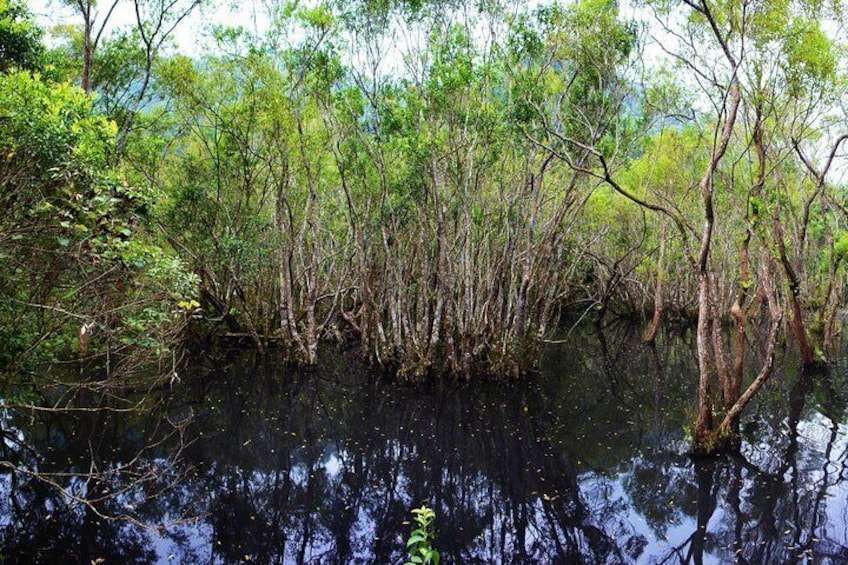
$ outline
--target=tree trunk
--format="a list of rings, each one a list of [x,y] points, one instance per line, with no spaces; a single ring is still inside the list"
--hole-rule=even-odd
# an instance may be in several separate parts
[[[667,220],[665,220],[662,227],[659,254],[657,263],[655,293],[654,300],[654,308],[652,320],[643,338],[644,343],[649,344],[655,343],[661,323],[664,311],[663,290],[665,248],[666,244]]]
[[[716,168],[725,154],[732,135],[742,94],[735,74],[730,85],[726,119],[722,130],[720,140],[699,183],[704,205],[704,222],[702,230],[700,250],[696,264],[699,283],[697,338],[697,348],[699,371],[699,411],[693,435],[695,449],[699,451],[712,451],[712,444],[715,440],[711,383],[714,377],[710,354],[713,324],[717,323],[711,303],[712,292],[710,286],[713,282],[710,273],[710,251],[714,224],[713,193],[713,179]],[[729,61],[734,68],[735,62],[728,52]],[[714,357],[720,352],[713,350]]]
[[[822,311],[823,341],[823,351],[829,351],[831,347],[833,339],[836,335],[838,314],[840,302],[839,297],[842,293],[843,286],[837,278],[839,260],[833,267],[833,271],[829,280],[825,305]]]
[[[759,374],[734,404],[727,412],[717,431],[716,438],[720,443],[732,438],[734,429],[738,426],[738,420],[742,412],[751,400],[755,394],[772,374],[774,364],[775,348],[782,317],[776,298],[770,257],[764,257],[763,276],[763,283],[768,301],[771,321],[763,365]]]
[[[319,266],[317,252],[315,248],[315,241],[313,241],[312,258],[310,265],[310,272],[308,278],[308,286],[306,300],[306,326],[304,331],[306,343],[306,364],[313,365],[317,364],[318,354],[318,340],[315,309],[316,311],[318,276],[317,270]]]
[[[788,257],[778,210],[774,220],[774,231],[777,242],[781,263],[788,281],[790,293],[788,298],[791,306],[792,314],[790,321],[790,326],[799,348],[802,364],[805,369],[813,368],[819,365],[814,349],[810,343],[808,336],[804,319],[804,309],[800,299],[801,289],[801,283]]]
[[[696,422],[693,437],[696,447],[708,445],[712,439],[714,425],[713,418],[712,389],[713,372],[710,361],[710,340],[711,310],[709,306],[709,274],[704,271],[699,274],[699,307],[696,339],[699,374],[699,403],[698,418]]]
[[[736,322],[735,347],[732,370],[729,382],[729,387],[724,396],[725,410],[730,409],[740,395],[744,373],[745,348],[747,325],[747,318],[745,310],[745,306],[748,289],[751,283],[748,279],[750,275],[750,268],[749,247],[753,232],[748,228],[740,253],[740,280],[736,299],[730,311]]]
[[[92,7],[90,0],[89,2],[79,2],[79,7],[83,17],[83,38],[82,51],[83,67],[80,82],[80,87],[88,94],[91,89],[91,71],[93,54],[92,31],[93,24]]]

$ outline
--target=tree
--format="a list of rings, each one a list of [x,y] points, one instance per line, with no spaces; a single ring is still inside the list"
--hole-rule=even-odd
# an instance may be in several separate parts
[[[153,75],[154,63],[160,55],[177,27],[201,4],[202,0],[109,0],[102,11],[98,11],[98,0],[61,0],[74,8],[82,20],[80,45],[82,64],[79,79],[80,86],[86,93],[96,89],[104,92],[111,118],[115,119],[119,126],[113,164],[119,163],[124,152],[137,114],[147,99]],[[133,11],[135,19],[132,29],[113,36],[107,33],[115,10],[122,4]]]
[[[708,111],[693,121],[705,156],[700,170],[689,186],[700,194],[698,212],[655,188],[624,185],[620,169],[627,161],[627,154],[610,152],[606,143],[571,132],[567,121],[546,119],[544,110],[539,108],[548,138],[539,142],[578,169],[593,175],[631,202],[665,216],[676,227],[684,255],[698,280],[697,353],[699,364],[699,414],[694,427],[696,448],[709,451],[733,443],[740,413],[771,374],[775,346],[782,316],[774,274],[778,258],[788,282],[793,315],[790,321],[807,365],[813,363],[799,299],[800,283],[787,254],[783,238],[781,213],[788,196],[772,183],[769,175],[782,167],[792,144],[767,137],[782,134],[775,126],[790,118],[788,110],[807,118],[793,121],[809,125],[817,97],[805,98],[799,85],[817,82],[825,85],[835,69],[826,50],[805,60],[799,45],[799,35],[821,44],[821,30],[808,22],[824,8],[824,4],[725,4],[703,0],[684,3],[686,14],[675,11],[668,2],[646,2],[666,34],[677,39],[677,48],[666,51],[690,77]],[[748,308],[767,301],[770,318],[766,352],[758,375],[743,393],[742,388]],[[721,331],[727,267],[731,268],[739,290],[730,310],[738,326],[734,353],[728,349]],[[722,276],[717,266],[716,238],[724,238],[734,221],[745,228],[738,244],[736,265],[723,261]],[[579,166],[560,146],[591,152],[595,167]],[[598,132],[610,122],[583,118],[588,113],[579,113],[589,132]],[[760,249],[760,277],[753,274],[750,246],[756,243]],[[723,404],[719,416],[714,409],[713,385],[718,382]],[[723,204],[741,198],[742,217],[733,221],[734,211]],[[667,127],[674,129],[685,114],[675,113],[670,106],[663,112],[672,119]],[[626,102],[627,92],[618,95],[620,109]],[[777,259],[769,252],[774,241],[779,252]],[[773,232],[763,219],[767,213],[772,221]],[[755,302],[750,302],[752,285],[757,289]],[[796,87],[782,89],[785,83]]]
[[[178,303],[192,300],[194,280],[182,270],[180,263],[141,237],[157,194],[126,184],[107,160],[115,140],[116,126],[94,110],[92,97],[67,84],[52,84],[23,72],[0,76],[0,150],[3,162],[0,174],[0,204],[6,212],[0,222],[0,254],[5,268],[0,294],[4,333],[3,370],[12,375],[37,363],[75,353],[89,360],[96,369],[84,379],[98,381],[97,376],[132,376],[132,370],[154,357],[167,356],[174,330],[180,328],[182,314],[173,315]]]
[[[7,73],[14,69],[33,71],[40,69],[44,52],[44,48],[42,44],[42,31],[34,22],[32,14],[22,0],[0,0],[0,72]]]

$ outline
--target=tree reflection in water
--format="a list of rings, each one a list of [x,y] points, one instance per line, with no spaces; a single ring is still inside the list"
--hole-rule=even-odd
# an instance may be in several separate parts
[[[263,563],[401,563],[411,508],[425,502],[437,511],[437,545],[445,563],[784,563],[808,558],[820,564],[848,561],[848,440],[845,374],[840,366],[827,375],[796,375],[788,357],[742,431],[746,439],[740,456],[693,461],[681,452],[696,382],[693,353],[685,340],[665,335],[655,349],[640,345],[638,329],[615,325],[604,332],[574,336],[566,349],[550,352],[543,375],[521,382],[440,383],[415,389],[369,374],[350,356],[342,353],[320,370],[308,374],[272,369],[275,365],[233,353],[199,360],[179,390],[167,392],[167,411],[133,416],[105,413],[84,425],[78,419],[23,417],[4,423],[5,433],[34,449],[40,469],[91,465],[92,454],[99,469],[114,469],[160,432],[163,420],[176,427],[182,413],[193,414],[193,421],[180,430],[185,449],[178,464],[171,463],[166,445],[147,451],[143,464],[157,468],[156,482],[137,483],[123,473],[105,474],[102,482],[89,484],[86,492],[112,492],[95,506],[74,505],[41,480],[18,472],[2,475],[2,536],[7,562],[89,562],[102,558],[108,563],[226,563],[247,561]],[[24,456],[24,447],[7,439],[4,460]],[[128,513],[139,523],[103,518]]]

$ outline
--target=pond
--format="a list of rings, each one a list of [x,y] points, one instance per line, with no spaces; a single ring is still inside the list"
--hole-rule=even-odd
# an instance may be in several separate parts
[[[848,559],[848,381],[843,359],[826,375],[800,376],[791,353],[780,351],[776,374],[746,414],[741,455],[695,461],[686,455],[686,424],[692,420],[697,383],[691,335],[663,335],[655,349],[640,344],[638,328],[620,324],[599,332],[585,330],[550,348],[539,375],[517,382],[482,380],[411,387],[374,374],[356,360],[355,351],[332,353],[320,369],[294,371],[238,350],[201,356],[157,393],[160,400],[141,412],[4,415],[4,460],[28,471],[0,474],[0,532],[5,563],[403,563],[411,509],[424,503],[436,511],[437,546],[445,563],[845,563]],[[75,503],[73,497],[95,499],[93,504]]]

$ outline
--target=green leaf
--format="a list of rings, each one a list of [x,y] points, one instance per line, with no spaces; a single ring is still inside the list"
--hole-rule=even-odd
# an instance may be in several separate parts
[[[412,535],[409,539],[407,543],[407,548],[408,548],[413,545],[424,541],[427,538],[420,536],[422,535]]]

